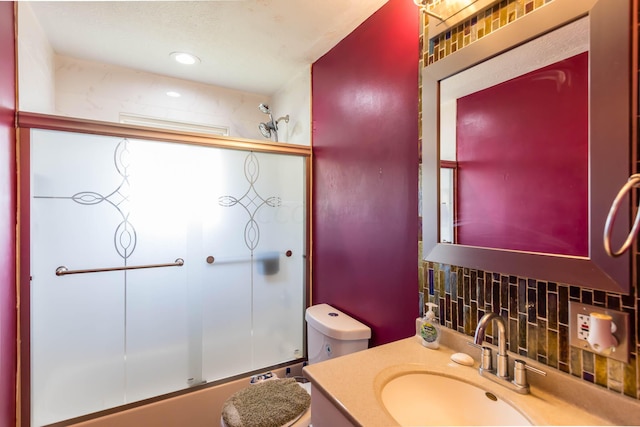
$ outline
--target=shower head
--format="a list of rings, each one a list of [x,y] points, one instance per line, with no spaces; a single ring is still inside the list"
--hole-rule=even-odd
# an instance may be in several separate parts
[[[272,128],[271,123],[267,124],[268,123],[261,122],[259,125],[259,129],[262,134],[265,138],[271,138],[271,130]]]
[[[271,111],[268,105],[266,104],[262,104],[262,102],[259,106],[260,111],[266,114],[271,114]]]
[[[259,106],[260,111],[264,113],[269,115],[270,122],[263,122],[259,123],[259,129],[262,135],[266,138],[270,139],[273,134],[277,143],[278,139],[278,121],[286,119],[288,123],[288,116],[280,118],[276,121],[273,117],[270,107],[266,104],[261,103]]]

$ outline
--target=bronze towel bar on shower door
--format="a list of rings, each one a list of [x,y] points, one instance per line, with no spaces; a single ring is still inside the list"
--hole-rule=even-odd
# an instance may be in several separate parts
[[[129,270],[150,268],[173,267],[179,267],[184,265],[184,260],[181,258],[177,258],[174,263],[157,264],[153,264],[136,266],[129,266],[106,268],[93,269],[75,270],[70,270],[65,266],[61,266],[56,269],[56,276],[61,276],[75,274],[103,272]]]

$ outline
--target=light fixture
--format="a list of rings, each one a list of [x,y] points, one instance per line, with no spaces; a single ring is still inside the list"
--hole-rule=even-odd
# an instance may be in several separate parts
[[[166,95],[170,97],[177,98],[181,96],[181,94],[175,91],[168,91],[167,90]]]
[[[413,0],[414,4],[417,5],[424,14],[437,20],[434,25],[430,24],[428,27],[428,36],[430,40],[441,33],[457,25],[466,19],[499,2],[499,0]]]
[[[184,52],[172,52],[170,55],[176,62],[187,65],[192,65],[200,62],[200,60],[197,56]]]
[[[444,19],[439,15],[431,11],[427,8],[427,0],[413,0],[416,5],[420,8],[422,12],[429,16],[444,22]]]

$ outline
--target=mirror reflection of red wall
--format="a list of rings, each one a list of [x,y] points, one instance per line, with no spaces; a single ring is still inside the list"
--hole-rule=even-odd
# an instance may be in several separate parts
[[[474,93],[457,100],[457,156],[458,163],[457,199],[457,243],[475,246],[579,256],[588,256],[588,53],[585,52],[486,89]]]

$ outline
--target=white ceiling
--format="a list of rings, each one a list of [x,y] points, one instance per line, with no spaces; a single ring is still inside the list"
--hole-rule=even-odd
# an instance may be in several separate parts
[[[204,83],[267,95],[271,95],[329,50],[384,4],[386,0],[211,0],[207,1],[34,1],[29,3],[52,47],[56,53]],[[170,52],[184,51],[196,54],[202,62],[195,66],[187,66],[176,63],[170,57]]]

